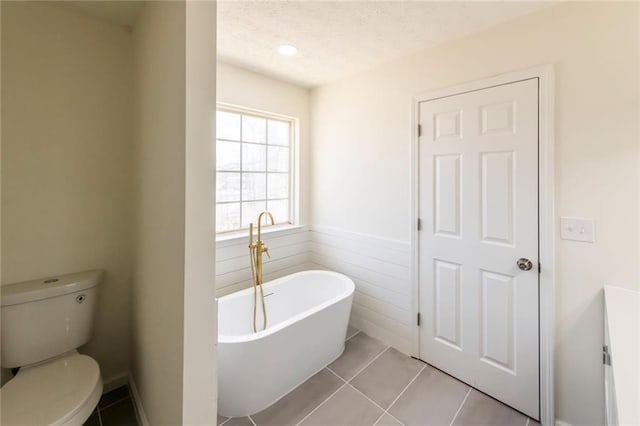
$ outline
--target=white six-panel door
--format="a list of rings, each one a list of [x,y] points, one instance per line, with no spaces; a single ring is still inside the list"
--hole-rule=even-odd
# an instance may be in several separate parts
[[[419,235],[420,312],[423,319],[420,331],[420,358],[484,392],[534,418],[539,419],[538,185],[538,79],[531,79],[420,103],[419,172],[419,215],[423,225]],[[519,258],[531,260],[532,269],[523,270],[516,264]]]

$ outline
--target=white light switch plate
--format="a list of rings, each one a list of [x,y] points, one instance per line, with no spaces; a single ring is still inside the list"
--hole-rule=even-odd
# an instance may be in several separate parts
[[[561,235],[561,239],[585,242],[595,242],[595,228],[593,219],[588,218],[566,217],[560,217]]]

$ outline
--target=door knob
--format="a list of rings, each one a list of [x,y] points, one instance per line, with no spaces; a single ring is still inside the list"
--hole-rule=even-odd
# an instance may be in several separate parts
[[[529,259],[525,258],[521,258],[517,260],[517,265],[520,270],[527,271],[531,270],[533,266],[532,262]]]

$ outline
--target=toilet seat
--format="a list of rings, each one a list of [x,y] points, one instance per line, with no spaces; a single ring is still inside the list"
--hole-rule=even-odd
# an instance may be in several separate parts
[[[102,392],[102,381],[98,364],[91,357],[74,352],[67,355],[35,365],[21,368],[17,375],[0,389],[0,395],[2,402],[1,425],[82,425],[88,418],[98,403]]]

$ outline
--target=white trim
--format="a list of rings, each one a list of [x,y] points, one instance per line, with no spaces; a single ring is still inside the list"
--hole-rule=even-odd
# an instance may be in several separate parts
[[[134,406],[137,420],[139,425],[144,426],[149,426],[150,424],[144,410],[139,392],[136,385],[132,375],[129,375],[129,385]]]
[[[554,399],[554,387],[555,291],[555,241],[554,174],[554,130],[555,74],[552,65],[537,69],[539,80],[539,255],[539,261],[542,266],[540,277],[540,374],[541,423],[545,425],[553,425],[555,420]]]
[[[272,237],[282,236],[300,232],[309,231],[304,225],[281,224],[279,225],[275,225],[265,226],[262,231],[262,235],[269,235]],[[248,240],[249,236],[249,229],[243,229],[245,230],[234,231],[226,233],[217,234],[216,239],[216,247],[225,247],[236,244],[241,240]]]
[[[413,289],[412,312],[413,317],[417,319],[420,312],[419,257],[419,232],[418,228],[419,210],[419,136],[418,128],[419,122],[419,105],[422,97],[414,96],[412,104],[411,132],[412,136],[411,153],[411,221],[410,225],[411,245],[411,267],[410,271]],[[412,356],[419,358],[420,354],[420,325],[412,327]]]
[[[294,121],[299,119],[293,116],[276,113],[271,111],[263,110],[225,102],[217,101],[216,104],[216,109],[220,109],[231,112],[238,113],[247,113],[251,115],[260,116],[260,117],[270,119],[268,118],[279,119],[285,121]]]
[[[105,394],[120,387],[128,384],[129,380],[129,373],[121,373],[108,378],[103,379],[103,389],[102,393]]]
[[[540,291],[540,316],[539,320],[540,340],[540,410],[541,424],[548,426],[556,424],[554,413],[554,308],[555,269],[554,184],[554,94],[555,86],[553,65],[544,65],[538,67],[507,73],[463,84],[422,93],[413,97],[412,106],[412,199],[411,228],[413,300],[413,313],[415,317],[419,311],[419,263],[417,222],[418,218],[419,183],[419,147],[418,143],[419,103],[440,98],[529,79],[538,78],[539,84],[539,260],[542,267],[539,279]],[[413,340],[414,357],[419,355],[419,327],[414,327]]]

